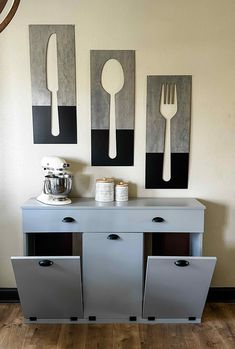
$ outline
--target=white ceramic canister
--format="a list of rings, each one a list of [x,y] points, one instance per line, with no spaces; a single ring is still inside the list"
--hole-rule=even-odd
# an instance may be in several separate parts
[[[125,183],[121,181],[122,182],[117,183],[115,187],[115,200],[118,201],[128,201],[128,183]]]
[[[104,178],[106,177],[99,179],[96,180],[96,187],[95,200],[101,202],[110,202],[114,201],[114,179],[112,178]]]

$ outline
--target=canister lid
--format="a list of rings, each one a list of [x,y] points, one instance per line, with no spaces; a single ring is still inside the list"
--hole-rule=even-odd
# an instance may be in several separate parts
[[[128,186],[128,183],[121,181],[117,183],[116,186],[120,186],[123,187]]]
[[[103,177],[104,178],[96,179],[96,182],[101,183],[113,183],[114,181],[114,179],[113,178],[109,178]]]

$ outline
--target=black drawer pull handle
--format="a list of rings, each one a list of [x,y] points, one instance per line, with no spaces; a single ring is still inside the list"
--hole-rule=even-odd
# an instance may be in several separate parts
[[[159,223],[164,222],[164,219],[161,217],[154,217],[152,220],[152,222],[156,222]]]
[[[70,223],[75,221],[75,219],[71,217],[64,217],[62,220],[62,222],[66,223]]]
[[[185,267],[189,265],[190,263],[188,261],[184,260],[177,260],[179,261],[175,261],[174,264],[179,267]]]
[[[53,261],[49,260],[41,260],[40,262],[39,260],[39,265],[42,267],[48,267],[52,265],[53,265]]]
[[[111,234],[109,235],[108,235],[107,239],[112,240],[117,240],[121,238],[116,234]]]

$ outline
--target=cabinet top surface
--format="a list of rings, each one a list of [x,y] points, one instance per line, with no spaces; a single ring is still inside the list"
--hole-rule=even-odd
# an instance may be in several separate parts
[[[105,203],[101,202],[97,202],[92,198],[71,198],[72,202],[71,204],[63,205],[47,205],[42,203],[38,201],[34,198],[31,198],[22,205],[22,209],[47,209],[55,210],[88,209],[106,209],[110,210],[129,209],[139,209],[143,210],[156,209],[169,209],[173,210],[182,209],[204,210],[205,206],[197,200],[193,198],[131,198],[126,202],[116,202],[116,201]]]

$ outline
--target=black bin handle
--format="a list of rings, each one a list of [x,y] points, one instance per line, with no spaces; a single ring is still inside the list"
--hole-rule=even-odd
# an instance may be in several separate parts
[[[152,222],[160,223],[165,221],[164,218],[160,217],[154,217],[152,220]]]
[[[112,240],[119,240],[120,238],[120,236],[116,234],[112,234],[108,235],[107,239]]]
[[[44,267],[48,267],[52,265],[53,265],[53,261],[49,260],[42,260],[38,262],[39,266]]]
[[[71,217],[64,217],[62,220],[63,223],[71,223],[75,221],[75,219]]]
[[[185,267],[189,265],[190,264],[189,261],[185,260],[177,260],[179,261],[175,261],[174,264],[179,267]]]

